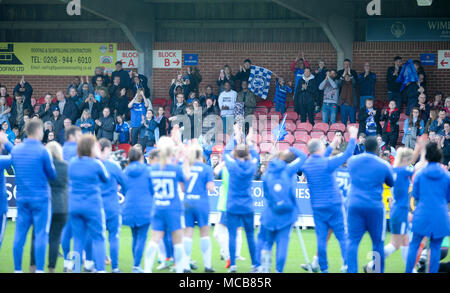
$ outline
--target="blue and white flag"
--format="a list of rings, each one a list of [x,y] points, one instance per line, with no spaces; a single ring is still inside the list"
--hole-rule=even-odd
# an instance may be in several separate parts
[[[415,68],[414,63],[412,59],[411,59],[407,61],[407,62],[402,68],[402,69],[396,81],[398,83],[402,83],[401,92],[405,88],[408,83],[410,83],[417,82],[419,79],[418,74]]]
[[[286,127],[285,123],[287,115],[285,115],[283,120],[281,124],[277,127],[272,130],[273,139],[275,140],[275,144],[279,141],[283,141],[286,136],[289,133],[286,131]]]
[[[259,96],[263,99],[267,99],[268,92],[270,87],[270,83],[272,75],[271,71],[265,68],[257,66],[252,65],[249,78],[249,82],[248,89],[254,93],[255,95]]]

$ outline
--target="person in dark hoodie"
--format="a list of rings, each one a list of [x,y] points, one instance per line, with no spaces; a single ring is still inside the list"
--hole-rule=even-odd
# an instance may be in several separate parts
[[[38,113],[39,118],[45,123],[45,122],[50,120],[52,116],[51,106],[52,100],[52,95],[49,93],[47,93],[44,98],[45,102],[40,107]]]
[[[262,240],[262,244],[258,240],[257,251],[261,248],[262,272],[266,273],[270,273],[271,267],[272,245],[275,241],[277,246],[276,259],[276,272],[282,273],[287,256],[290,234],[293,224],[297,221],[298,211],[296,200],[297,173],[307,158],[306,154],[294,148],[289,149],[280,153],[273,159],[269,163],[266,171],[262,177],[264,192],[264,196],[267,203],[261,215],[261,228],[259,233],[263,235],[257,237]]]
[[[387,85],[388,95],[388,101],[395,100],[396,104],[399,109],[401,109],[402,105],[403,99],[402,95],[400,91],[402,84],[396,81],[402,69],[402,57],[398,56],[397,55],[394,59],[394,66],[389,67],[386,74]]]
[[[300,116],[302,122],[306,122],[308,115],[308,119],[311,124],[314,125],[314,120],[315,104],[317,100],[318,96],[318,85],[317,85],[313,75],[311,73],[311,69],[308,67],[304,69],[303,76],[298,81],[294,97],[294,102],[295,110]]]
[[[395,147],[397,143],[399,132],[399,127],[398,123],[400,116],[400,112],[396,105],[395,99],[389,102],[389,108],[384,111],[381,117],[380,121],[385,121],[382,131],[382,137],[384,142],[388,145]]]
[[[358,80],[360,99],[360,108],[363,108],[365,104],[365,99],[370,98],[374,99],[375,97],[374,93],[375,93],[376,74],[370,71],[370,65],[367,61],[364,65],[364,72],[360,74],[359,73]]]
[[[114,137],[115,123],[114,119],[110,114],[110,109],[106,106],[103,110],[103,117],[100,118],[94,121],[98,127],[98,131],[97,136],[98,139],[105,138],[109,140],[109,141],[113,141]]]
[[[416,260],[418,248],[424,237],[430,238],[430,262],[429,273],[437,273],[439,269],[440,253],[440,248],[444,237],[450,235],[450,221],[448,205],[450,202],[450,175],[440,164],[442,161],[442,152],[437,143],[431,142],[426,145],[426,151],[425,158],[428,163],[423,169],[416,173],[414,178],[412,195],[417,202],[416,208],[413,214],[412,227],[413,237],[409,245],[406,267],[406,273],[412,273]]]
[[[127,189],[122,210],[122,214],[123,224],[130,227],[132,234],[132,250],[134,261],[132,273],[142,273],[143,271],[140,265],[144,250],[151,219],[153,195],[153,186],[149,177],[150,166],[144,164],[144,157],[141,150],[137,148],[132,148],[128,154],[129,162],[128,167],[124,170]]]
[[[159,129],[158,124],[155,120],[154,118],[154,114],[153,110],[148,109],[145,118],[143,115],[142,120],[142,121],[139,138],[139,143],[142,147],[142,149],[143,153],[147,147],[153,147],[158,140],[159,138]]]
[[[256,251],[254,235],[254,219],[253,200],[251,194],[251,184],[259,162],[259,156],[252,144],[252,137],[253,131],[251,127],[246,140],[239,124],[237,122],[234,127],[235,140],[231,140],[227,145],[224,151],[224,157],[225,165],[230,174],[234,174],[229,179],[228,191],[226,209],[227,226],[229,235],[229,252],[231,256],[236,255],[236,239],[238,227],[243,226],[247,236],[247,241],[252,262],[252,267],[251,272],[256,272],[257,268]],[[230,257],[230,272],[237,272],[236,258]]]
[[[117,70],[113,72],[111,77],[113,81],[116,75],[120,77],[120,86],[129,89],[131,85],[131,80],[128,72],[122,69],[123,64],[122,61],[118,61],[115,63],[116,69]]]
[[[66,224],[68,219],[68,163],[63,160],[63,153],[61,145],[56,142],[51,142],[46,145],[46,149],[50,152],[56,172],[56,178],[52,180],[49,180],[51,191],[51,201],[52,213],[49,234],[49,243],[48,266],[49,273],[54,273],[56,266],[63,228]],[[32,240],[30,260],[30,270],[35,271],[34,243]]]

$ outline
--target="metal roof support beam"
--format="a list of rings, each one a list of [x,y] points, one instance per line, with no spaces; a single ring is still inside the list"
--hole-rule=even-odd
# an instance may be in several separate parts
[[[286,8],[312,20],[320,25],[337,52],[337,68],[340,69],[343,67],[343,62],[345,58],[351,59],[354,39],[355,24],[354,15],[354,9],[352,4],[340,1],[331,1],[318,0],[314,1],[306,0],[274,0],[272,1]]]

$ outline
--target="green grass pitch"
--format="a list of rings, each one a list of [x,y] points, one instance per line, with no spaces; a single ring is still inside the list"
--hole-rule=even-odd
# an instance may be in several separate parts
[[[15,224],[14,222],[8,221],[0,254],[0,273],[13,273],[14,269],[12,252]],[[299,266],[305,261],[296,231],[292,230],[288,255],[284,271],[287,273],[305,273]],[[126,273],[131,272],[133,263],[131,248],[131,232],[128,226],[122,226],[120,236],[119,268]],[[328,245],[328,252],[329,272],[334,273],[340,272],[340,268],[342,263],[340,249],[337,241],[333,234]],[[386,272],[393,273],[404,273],[405,266],[401,257],[400,251],[397,251],[386,260]],[[224,273],[228,270],[224,268],[226,262],[220,260],[220,250],[219,245],[212,235],[212,230],[211,235],[213,250],[212,260],[214,269],[219,273]],[[308,255],[311,261],[316,249],[316,239],[314,230],[302,230],[302,234]],[[204,270],[202,257],[199,245],[199,230],[195,228],[192,258],[198,266],[198,270],[193,272],[203,272]],[[366,233],[361,242],[359,252],[359,263],[360,271],[362,272],[361,267],[368,262],[367,255],[371,248],[370,236]],[[243,238],[242,256],[247,260],[243,261],[237,261],[238,271],[240,273],[248,272],[251,268],[250,259],[246,242],[245,233]],[[28,272],[29,268],[30,242],[30,234],[24,247],[23,264],[23,268],[24,272]],[[58,257],[56,272],[62,272],[63,266],[63,259]],[[387,232],[385,243],[387,244],[391,236]],[[153,272],[169,272],[168,270],[162,271],[157,271],[154,268]],[[107,266],[107,271],[111,270],[111,266]],[[447,256],[447,261],[450,260],[450,256]]]

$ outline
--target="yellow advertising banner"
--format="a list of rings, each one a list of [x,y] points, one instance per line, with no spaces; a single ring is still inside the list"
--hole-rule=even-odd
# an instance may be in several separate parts
[[[117,43],[0,43],[0,75],[36,75],[59,76],[80,76],[93,75],[96,67],[104,67],[106,72],[113,71],[117,53]]]

